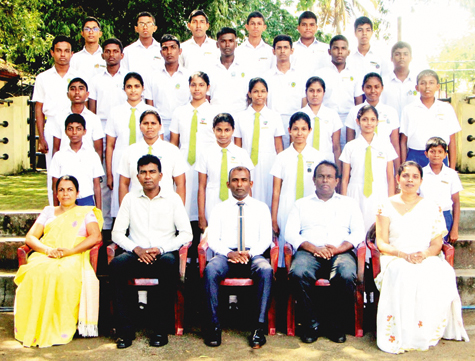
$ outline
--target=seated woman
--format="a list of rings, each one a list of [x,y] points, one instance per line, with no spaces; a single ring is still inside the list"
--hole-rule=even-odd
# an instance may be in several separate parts
[[[99,284],[89,260],[89,250],[102,240],[100,229],[103,221],[101,211],[91,206],[76,206],[75,202],[79,192],[77,179],[68,175],[60,177],[56,185],[57,195],[60,205],[56,207],[46,206],[26,236],[26,244],[35,251],[29,256],[27,264],[20,267],[14,280],[18,287],[15,296],[14,337],[28,347],[33,346],[46,347],[71,342],[77,327],[80,334],[89,337],[98,335],[97,325],[99,298]]]
[[[400,166],[396,179],[402,192],[387,199],[378,210],[376,222],[376,241],[381,254],[381,271],[375,281],[380,293],[377,317],[377,344],[381,350],[395,354],[410,350],[426,350],[431,346],[436,345],[441,338],[468,341],[468,336],[463,326],[460,297],[457,290],[455,272],[441,255],[442,237],[447,233],[441,209],[433,203],[419,196],[417,192],[422,181],[422,169],[416,162],[408,161]]]

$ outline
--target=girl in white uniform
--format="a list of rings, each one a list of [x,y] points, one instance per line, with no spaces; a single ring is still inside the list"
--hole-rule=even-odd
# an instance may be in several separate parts
[[[210,86],[209,78],[207,74],[200,71],[190,76],[189,81],[189,87],[192,98],[191,102],[183,106],[178,107],[173,113],[170,128],[170,142],[180,148],[180,152],[189,166],[186,176],[186,201],[185,206],[191,222],[198,221],[198,174],[195,169],[199,157],[205,149],[216,142],[212,125],[213,119],[216,114],[214,109],[206,99],[206,94],[209,90]],[[191,130],[193,119],[196,112],[196,121],[195,152],[190,151]]]
[[[236,166],[242,166],[247,167],[250,171],[254,168],[253,164],[247,152],[243,149],[235,145],[232,140],[235,124],[233,117],[228,113],[219,113],[213,120],[213,131],[216,138],[216,142],[201,153],[194,170],[199,171],[198,200],[199,227],[204,231],[207,226],[207,220],[214,206],[227,199],[232,196],[230,190],[225,187],[221,193],[221,174],[223,170],[224,180],[228,180],[229,171]],[[222,163],[224,157],[227,167],[222,170]]]
[[[324,80],[315,76],[308,79],[306,85],[306,95],[307,105],[299,111],[306,113],[310,117],[312,129],[307,139],[307,143],[323,153],[324,158],[332,163],[336,161],[339,163],[339,159],[341,152],[340,139],[341,129],[343,125],[337,112],[323,105],[323,99],[326,87]],[[320,129],[316,132],[315,125],[316,119]],[[317,140],[316,134],[320,134]],[[341,169],[340,163],[337,168]]]
[[[142,98],[144,87],[143,79],[140,74],[132,72],[126,75],[124,79],[124,89],[127,96],[127,101],[121,105],[112,109],[108,118],[105,131],[106,135],[106,165],[108,186],[112,191],[111,217],[116,217],[119,209],[119,200],[118,193],[120,176],[118,170],[122,156],[123,151],[130,145],[143,138],[140,128],[140,116],[146,110],[157,110],[152,106],[146,105]],[[129,125],[132,114],[132,109],[134,109],[135,121],[135,141],[131,142]]]
[[[393,165],[393,160],[399,157],[386,137],[381,137],[375,132],[378,122],[378,111],[371,105],[365,105],[359,111],[357,115],[357,123],[361,130],[361,134],[355,139],[346,144],[340,158],[343,168],[342,173],[341,194],[350,196],[358,201],[364,218],[366,231],[367,231],[376,220],[377,206],[390,196],[395,195],[395,185]],[[367,182],[370,186],[365,190],[365,165],[370,166],[370,172],[366,173]]]
[[[260,78],[254,78],[250,80],[248,96],[251,100],[251,104],[245,111],[241,112],[236,115],[236,128],[234,134],[234,140],[236,145],[246,150],[251,158],[255,167],[253,173],[253,178],[252,197],[257,199],[267,204],[270,209],[272,200],[272,189],[273,179],[270,170],[275,160],[276,154],[280,153],[283,149],[282,137],[285,133],[280,115],[266,106],[268,87],[264,79]],[[259,122],[258,145],[257,157],[253,159],[254,153],[252,152],[255,128],[255,124],[256,116]]]
[[[272,225],[274,233],[279,237],[279,267],[285,267],[283,254],[285,229],[288,215],[297,199],[310,195],[315,191],[315,186],[313,180],[313,176],[314,170],[319,163],[324,160],[323,154],[319,151],[307,144],[307,138],[311,130],[311,124],[309,116],[302,112],[297,112],[291,116],[288,130],[293,143],[286,149],[282,152],[278,154],[270,172],[274,176],[272,203],[271,209],[272,217]],[[298,174],[299,170],[303,170],[302,181],[300,188],[298,185]],[[302,167],[303,169],[299,169],[299,162]]]

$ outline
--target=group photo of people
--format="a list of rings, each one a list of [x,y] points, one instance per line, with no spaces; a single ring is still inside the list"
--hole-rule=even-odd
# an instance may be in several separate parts
[[[371,18],[360,16],[353,23],[354,38],[336,35],[326,43],[316,40],[318,18],[312,11],[303,11],[298,18],[298,41],[286,34],[276,35],[270,44],[263,40],[267,17],[257,10],[249,13],[245,23],[246,39],[241,42],[234,26],[223,27],[215,34],[209,34],[210,21],[204,9],[190,12],[186,25],[192,36],[184,42],[172,33],[154,39],[157,26],[154,14],[146,11],[136,14],[136,41],[126,45],[118,38],[103,38],[100,18],[84,17],[80,31],[85,46],[78,52],[70,36],[58,35],[52,40],[50,55],[55,65],[36,76],[33,94],[39,151],[46,156],[48,203],[26,236],[26,245],[34,251],[16,273],[14,336],[24,347],[44,347],[70,343],[75,336],[96,337],[109,331],[99,329],[99,314],[111,311],[118,350],[131,347],[136,337],[136,313],[139,301],[147,304],[151,348],[168,345],[181,271],[181,248],[187,247],[187,268],[201,271],[198,299],[202,341],[209,347],[226,347],[222,318],[223,303],[236,301],[235,292],[223,298],[225,279],[250,279],[252,294],[248,345],[254,350],[266,345],[271,321],[286,319],[287,305],[272,304],[284,292],[291,294],[300,341],[309,344],[324,336],[335,343],[345,343],[354,328],[358,262],[356,250],[371,237],[380,253],[381,271],[373,281],[378,291],[375,344],[384,352],[396,354],[414,350],[425,351],[442,340],[469,341],[462,317],[462,307],[453,267],[445,260],[442,248],[458,240],[462,183],[455,168],[457,159],[456,134],[462,130],[452,105],[438,99],[440,80],[436,70],[413,71],[411,67],[412,53],[411,42],[397,41],[388,54],[377,51],[371,42],[375,29]],[[90,262],[90,250],[103,242],[102,249],[113,243],[118,251],[107,266],[111,310],[99,310],[99,281]],[[145,300],[129,282],[134,278],[158,279],[156,286],[147,288]],[[316,287],[319,279],[328,280],[327,287]],[[371,264],[368,250],[365,263]]]

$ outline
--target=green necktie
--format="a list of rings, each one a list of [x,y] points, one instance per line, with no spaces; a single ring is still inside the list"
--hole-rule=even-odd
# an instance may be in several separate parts
[[[229,195],[227,186],[226,184],[228,176],[227,157],[227,149],[223,147],[222,152],[221,170],[220,179],[220,185],[219,198],[223,201],[227,200]]]
[[[298,156],[297,172],[296,191],[296,201],[304,196],[304,178],[303,180],[304,174],[304,170],[303,157],[301,153]]]
[[[148,154],[151,155],[152,153],[152,146],[149,145],[148,148]]]
[[[129,145],[136,143],[136,119],[135,114],[136,108],[131,108],[131,114],[129,122],[129,128],[130,132],[129,139]]]
[[[373,180],[372,167],[371,146],[366,147],[365,161],[364,182],[363,192],[364,196],[368,198],[372,193],[372,184]]]
[[[198,118],[197,115],[197,111],[198,110],[194,109],[191,123],[190,132],[189,148],[188,157],[188,162],[191,166],[195,163],[196,159],[196,138]]]
[[[254,166],[258,163],[259,144],[260,130],[260,123],[259,116],[260,118],[260,113],[256,112],[255,114],[254,125],[253,137],[252,141],[251,156],[250,156]]]
[[[320,142],[320,126],[319,117],[316,116],[314,119],[315,120],[314,124],[313,143],[313,148],[319,150]]]

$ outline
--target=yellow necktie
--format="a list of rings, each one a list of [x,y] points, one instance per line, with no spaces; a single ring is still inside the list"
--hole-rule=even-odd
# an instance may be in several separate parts
[[[260,131],[260,123],[259,116],[260,118],[260,113],[256,112],[255,114],[254,125],[253,137],[252,141],[251,156],[250,156],[253,163],[255,166],[258,162],[259,143]]]
[[[298,156],[297,172],[296,191],[296,201],[304,196],[304,170],[303,157],[301,153]]]
[[[372,193],[372,186],[373,178],[372,167],[371,146],[366,147],[365,162],[364,179],[364,183],[363,192],[364,196],[368,198]]]
[[[320,126],[319,117],[316,116],[314,119],[313,140],[313,148],[319,150],[320,142]]]
[[[220,185],[219,198],[223,201],[227,200],[229,195],[227,186],[226,184],[228,176],[227,161],[227,149],[223,147],[222,152],[221,170],[220,179]]]
[[[136,108],[131,108],[131,114],[129,122],[129,128],[130,132],[129,137],[129,145],[136,143],[136,119],[135,114]]]
[[[189,148],[188,157],[188,162],[191,166],[195,163],[196,159],[196,141],[197,125],[198,121],[197,116],[197,111],[198,110],[194,109],[191,123],[190,132]]]
[[[152,153],[152,146],[149,145],[148,148],[148,154],[151,155]]]

